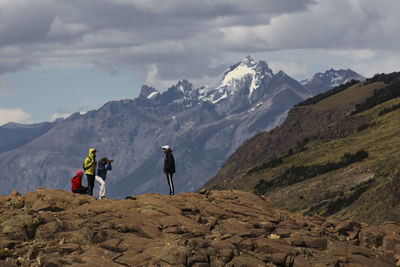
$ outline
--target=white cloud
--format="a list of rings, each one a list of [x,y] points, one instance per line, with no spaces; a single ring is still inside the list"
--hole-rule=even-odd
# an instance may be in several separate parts
[[[19,108],[12,109],[8,109],[0,108],[0,126],[9,122],[24,123],[30,123],[30,121],[31,115],[27,114],[26,112]]]
[[[357,50],[358,49],[350,50],[337,50],[333,49],[325,52],[328,53],[334,56],[346,57],[354,61],[363,60],[368,60],[372,59],[376,56],[377,52],[369,49],[365,49]]]
[[[61,118],[64,119],[68,118],[68,117],[72,115],[69,113],[53,113],[55,114],[51,115],[51,117],[50,121],[54,121]]]
[[[157,66],[154,64],[150,66],[147,72],[147,75],[144,82],[147,85],[149,85],[159,90],[161,90],[167,88],[168,88],[176,82],[177,81],[171,80],[161,80],[157,78],[157,71],[158,73]]]
[[[352,63],[354,64],[354,69],[357,69],[363,74],[367,77],[371,77],[376,74],[379,73],[390,73],[396,71],[400,71],[400,53],[396,53],[398,54],[387,56],[383,56],[374,60],[373,64],[368,64],[370,63],[365,61]]]

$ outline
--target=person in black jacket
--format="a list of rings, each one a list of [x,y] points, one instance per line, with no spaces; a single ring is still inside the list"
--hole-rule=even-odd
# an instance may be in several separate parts
[[[174,187],[172,177],[173,179],[173,173],[175,173],[175,163],[171,148],[167,145],[162,146],[162,147],[165,154],[164,171],[164,173],[166,173],[168,183],[170,190],[169,196],[170,195],[174,195]]]

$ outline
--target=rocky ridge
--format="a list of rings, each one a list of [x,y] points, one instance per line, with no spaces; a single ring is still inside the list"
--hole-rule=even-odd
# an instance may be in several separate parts
[[[212,191],[204,190],[198,193],[190,193],[168,196],[157,194],[149,194],[128,197],[124,200],[105,199],[97,201],[94,197],[53,189],[42,189],[22,195],[15,191],[12,195],[0,196],[0,265],[5,266],[161,266],[362,266],[394,266],[400,257],[400,226],[390,221],[378,226],[371,226],[355,221],[337,221],[316,216],[306,217],[275,209],[263,198],[250,193],[235,191]]]
[[[325,92],[331,88],[344,84],[352,80],[364,81],[366,78],[353,71],[349,69],[346,70],[342,69],[336,70],[332,68],[323,73],[320,72],[315,74],[309,81],[308,79],[301,81],[304,86],[312,91],[314,95]]]

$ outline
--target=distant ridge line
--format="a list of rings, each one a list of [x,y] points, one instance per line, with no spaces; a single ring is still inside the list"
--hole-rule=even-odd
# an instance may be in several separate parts
[[[330,90],[307,99],[295,105],[295,107],[300,106],[306,106],[316,104],[324,99],[341,92],[354,85],[360,82],[361,81],[357,80],[352,79],[352,80],[344,84],[337,86]]]

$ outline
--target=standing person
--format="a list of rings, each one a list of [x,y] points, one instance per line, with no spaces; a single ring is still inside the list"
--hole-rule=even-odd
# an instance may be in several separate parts
[[[99,160],[97,168],[97,174],[95,178],[98,183],[100,184],[99,195],[99,199],[105,198],[106,196],[106,191],[105,182],[107,171],[113,170],[112,169],[111,162],[112,164],[113,160],[110,160],[105,157],[100,160]]]
[[[71,179],[72,185],[72,189],[71,187],[72,192],[82,194],[87,194],[88,188],[83,186],[82,187],[81,179],[82,181],[83,172],[82,170],[78,170],[76,176],[75,176]]]
[[[166,173],[168,183],[170,190],[169,196],[170,195],[174,195],[174,190],[173,179],[173,173],[175,173],[175,163],[171,148],[167,145],[162,146],[162,147],[165,154],[164,171],[164,173]]]
[[[86,174],[88,182],[88,193],[89,195],[93,195],[93,191],[95,178],[96,168],[97,164],[96,159],[96,150],[92,148],[90,149],[89,150],[89,156],[85,159],[84,164],[84,169],[86,172]]]

